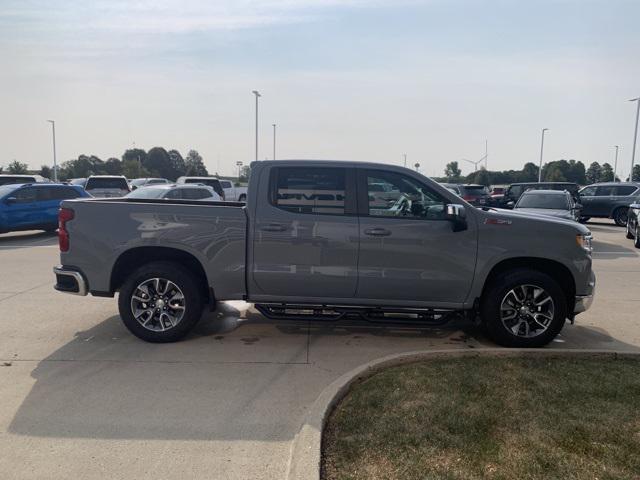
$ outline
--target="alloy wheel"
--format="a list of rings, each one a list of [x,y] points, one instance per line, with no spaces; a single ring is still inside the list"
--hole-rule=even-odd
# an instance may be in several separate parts
[[[131,311],[135,319],[142,327],[155,332],[160,332],[168,330],[179,324],[185,314],[185,298],[181,289],[173,282],[164,278],[150,278],[139,284],[134,291],[131,297]]]
[[[507,292],[501,303],[500,310],[501,320],[505,328],[515,336],[526,338],[536,337],[549,329],[554,317],[555,307],[551,295],[544,289],[535,285],[526,284],[517,286]]]

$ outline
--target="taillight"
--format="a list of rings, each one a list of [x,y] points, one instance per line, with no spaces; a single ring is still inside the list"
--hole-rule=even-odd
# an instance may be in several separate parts
[[[58,218],[58,230],[59,248],[61,252],[67,252],[69,249],[69,235],[66,229],[66,223],[74,218],[74,210],[67,208],[60,208]]]

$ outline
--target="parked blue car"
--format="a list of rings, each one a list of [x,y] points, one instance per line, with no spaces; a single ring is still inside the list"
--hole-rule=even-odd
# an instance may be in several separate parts
[[[0,186],[0,233],[24,230],[35,230],[56,231],[58,224],[58,210],[62,200],[86,197],[91,197],[81,186],[75,185],[44,183],[32,183],[30,184],[13,184]]]

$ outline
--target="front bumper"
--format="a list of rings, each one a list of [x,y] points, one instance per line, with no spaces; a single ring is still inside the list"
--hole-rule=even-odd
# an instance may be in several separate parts
[[[85,296],[87,295],[88,291],[87,283],[83,276],[80,272],[66,268],[60,265],[53,268],[53,271],[56,276],[56,283],[54,287],[55,290],[76,295]]]
[[[592,271],[590,278],[589,284],[589,288],[590,292],[586,294],[582,295],[576,295],[575,300],[574,309],[573,313],[576,314],[582,313],[588,310],[591,306],[593,302],[595,294],[596,284],[596,278],[594,273]]]

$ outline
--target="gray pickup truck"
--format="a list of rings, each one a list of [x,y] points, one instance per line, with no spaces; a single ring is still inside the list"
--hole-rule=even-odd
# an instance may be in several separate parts
[[[547,344],[559,333],[565,322],[590,307],[595,287],[591,255],[591,235],[585,225],[549,217],[475,208],[435,182],[409,169],[377,163],[294,160],[253,163],[247,203],[133,199],[124,198],[63,201],[60,212],[59,231],[61,265],[54,268],[57,290],[80,295],[113,296],[117,291],[120,316],[131,333],[149,342],[174,342],[187,334],[199,320],[206,306],[213,309],[218,300],[249,300],[268,318],[321,318],[332,320],[351,315],[377,321],[389,319],[436,323],[461,314],[483,323],[489,335],[499,344],[516,347],[535,347]]]

